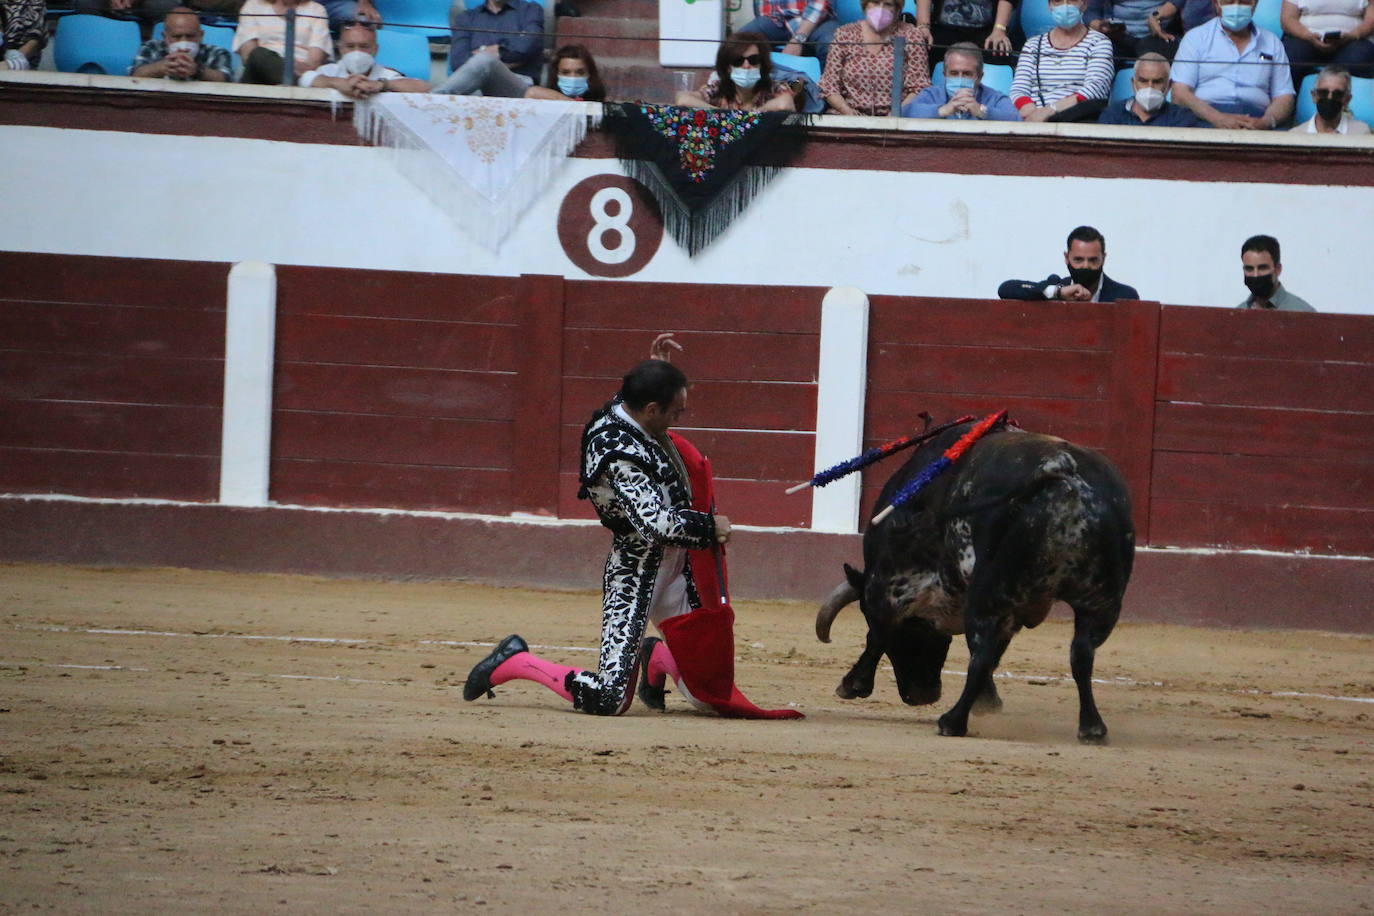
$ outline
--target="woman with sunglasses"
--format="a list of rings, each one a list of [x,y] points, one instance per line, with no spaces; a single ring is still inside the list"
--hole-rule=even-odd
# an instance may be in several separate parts
[[[605,89],[592,53],[582,45],[571,44],[560,47],[555,53],[549,72],[547,86],[531,86],[525,93],[526,98],[560,101],[589,101],[600,102],[605,100]]]
[[[895,58],[894,38],[905,38],[904,62],[901,80],[901,102],[905,105],[930,84],[928,57],[931,42],[929,30],[900,20],[901,0],[864,0],[864,18],[847,24],[836,30],[820,85],[821,91],[831,111],[846,115],[888,115],[891,109],[894,62]]]
[[[751,111],[796,111],[795,89],[787,84],[773,80],[769,46],[765,37],[758,33],[740,32],[729,36],[721,45],[717,54],[714,79],[694,91],[677,93],[676,104],[684,107],[733,109]]]

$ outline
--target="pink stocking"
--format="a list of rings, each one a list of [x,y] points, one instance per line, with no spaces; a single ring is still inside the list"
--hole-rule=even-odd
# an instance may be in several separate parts
[[[681,676],[675,660],[665,642],[659,641],[655,645],[648,663],[648,675],[650,683],[656,686],[661,686],[666,683],[665,678],[671,678],[676,685],[681,681]]]
[[[553,663],[542,659],[529,652],[521,652],[511,657],[497,667],[492,673],[490,680],[491,685],[498,685],[516,679],[530,680],[548,688],[570,702],[573,698],[565,686],[568,674],[581,670],[572,667]]]

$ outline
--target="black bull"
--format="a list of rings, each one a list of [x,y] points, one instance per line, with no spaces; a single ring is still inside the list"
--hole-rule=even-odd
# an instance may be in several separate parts
[[[1003,427],[984,436],[961,459],[880,524],[870,524],[864,535],[864,571],[845,566],[847,582],[838,587],[817,615],[817,636],[825,643],[838,610],[857,599],[869,626],[865,650],[836,690],[843,699],[870,695],[878,659],[886,653],[893,666],[901,699],[914,706],[935,703],[941,694],[941,672],[953,635],[964,633],[971,657],[964,689],[956,704],[938,720],[940,735],[963,736],[974,704],[995,709],[1001,705],[991,677],[1015,632],[1042,623],[1055,599],[1068,603],[1075,614],[1069,661],[1080,699],[1079,739],[1103,741],[1108,731],[1093,701],[1092,678],[1095,651],[1114,629],[1133,564],[1134,538],[1128,491],[1118,471],[1100,454],[1057,438]],[[964,423],[923,444],[885,486],[876,507],[886,507],[899,488],[937,458],[972,425]]]

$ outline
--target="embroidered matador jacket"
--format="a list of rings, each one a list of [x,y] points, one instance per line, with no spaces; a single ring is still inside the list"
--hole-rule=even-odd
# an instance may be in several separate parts
[[[660,442],[647,434],[618,410],[619,400],[613,400],[593,415],[583,432],[580,498],[589,498],[602,523],[614,534],[603,579],[603,629],[599,672],[580,672],[568,685],[578,709],[612,715],[628,699],[633,675],[665,548],[706,549],[715,542],[714,516],[691,508],[691,489],[677,452],[666,436]],[[688,563],[684,569],[688,599],[693,609],[700,606]]]

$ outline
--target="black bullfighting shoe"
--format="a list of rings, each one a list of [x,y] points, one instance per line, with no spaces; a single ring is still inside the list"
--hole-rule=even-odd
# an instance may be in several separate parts
[[[664,686],[655,687],[651,684],[649,678],[650,662],[655,646],[662,642],[656,637],[647,637],[642,640],[640,664],[641,666],[638,696],[645,705],[655,710],[666,711],[665,697],[667,692]]]
[[[501,664],[513,656],[528,651],[528,646],[520,636],[512,634],[501,641],[491,653],[472,668],[466,680],[463,693],[465,701],[472,701],[485,694],[490,697],[494,697],[490,680],[492,674]]]

